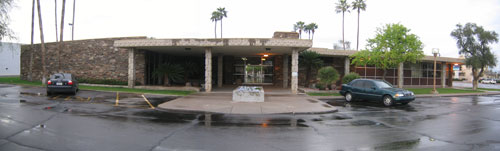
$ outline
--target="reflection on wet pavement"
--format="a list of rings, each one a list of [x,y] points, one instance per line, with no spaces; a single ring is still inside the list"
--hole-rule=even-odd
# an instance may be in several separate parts
[[[57,94],[52,96],[38,95],[38,91],[44,92],[42,88],[26,87],[0,84],[0,150],[161,150],[500,150],[500,96],[443,97],[418,99],[408,105],[398,105],[391,107],[385,107],[379,102],[356,101],[348,103],[341,99],[328,99],[320,100],[340,109],[335,113],[294,115],[290,114],[260,115],[200,114],[176,113],[150,109],[139,94],[120,93],[120,104],[114,107],[116,94],[111,92],[81,91],[75,96],[66,94]],[[154,107],[177,97],[148,95],[148,99]],[[313,103],[317,100],[308,100]]]

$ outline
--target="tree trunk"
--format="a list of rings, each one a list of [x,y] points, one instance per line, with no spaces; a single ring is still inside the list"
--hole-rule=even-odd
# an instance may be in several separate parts
[[[301,39],[301,35],[302,31],[303,30],[299,29],[299,39]]]
[[[309,80],[309,75],[311,71],[311,67],[307,67],[306,72],[307,70],[306,74],[306,78],[305,87],[308,88],[309,88],[309,83],[310,85]]]
[[[217,27],[216,29],[217,25],[216,27],[217,24],[217,21],[215,21],[215,29],[214,27],[215,34],[215,38],[217,38],[217,34],[216,31]]]
[[[221,25],[221,31],[220,29],[221,33],[221,40],[223,38],[223,34],[222,29],[223,31],[222,22],[222,18],[223,18],[222,16],[220,21]]]
[[[384,77],[386,77],[387,69],[384,68],[383,71],[383,80],[387,79]]]
[[[71,33],[72,36],[72,40],[71,38],[72,42],[74,39],[74,35],[75,23],[74,18],[75,20],[75,10],[76,0],[73,0],[73,12],[72,16],[73,14],[72,20],[72,24],[71,22],[72,26],[72,30],[71,28],[72,32],[72,35]]]
[[[28,79],[29,81],[33,81],[32,77],[33,77],[32,69],[33,67],[34,62],[33,60],[34,50],[35,50],[33,45],[34,43],[34,26],[35,10],[35,0],[32,0],[32,13],[31,30],[31,48],[30,59],[29,68]]]
[[[58,33],[58,31],[57,27],[58,29],[57,24],[57,0],[55,0],[55,12],[54,10],[55,14],[55,28],[56,38],[56,42],[58,42],[58,35],[59,37]]]
[[[314,38],[314,30],[312,33],[312,39],[311,40],[315,39]]]
[[[64,29],[64,22],[65,10],[65,6],[66,0],[63,0],[62,6],[61,21],[60,27],[61,26],[60,32],[59,51],[57,52],[58,58],[58,72],[62,72],[61,69],[60,52],[63,51],[64,47],[63,33]]]
[[[343,17],[342,20],[342,37],[343,39],[342,40],[343,48],[345,51],[345,46],[344,31],[344,12],[342,12]]]
[[[164,76],[164,86],[170,86],[169,79],[168,80],[168,76],[166,73]]]
[[[357,43],[356,50],[359,50],[359,29],[360,15],[360,11],[358,7],[358,18],[357,33]]]
[[[42,61],[42,84],[45,85],[46,81],[46,75],[47,73],[45,63],[45,50],[44,37],[43,33],[42,18],[41,11],[40,0],[37,0],[38,17],[39,19],[40,37],[41,41]]]

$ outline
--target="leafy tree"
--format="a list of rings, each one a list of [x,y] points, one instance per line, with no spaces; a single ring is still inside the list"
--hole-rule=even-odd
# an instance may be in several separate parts
[[[163,78],[164,80],[164,85],[166,86],[170,86],[170,81],[174,81],[175,82],[180,81],[183,79],[184,69],[181,65],[177,64],[167,63],[163,63],[165,64],[162,64],[158,67],[156,69],[153,73],[153,75],[159,78]]]
[[[385,79],[387,69],[397,67],[400,63],[405,62],[409,62],[414,63],[424,57],[422,49],[423,45],[418,36],[409,33],[410,29],[407,28],[400,24],[389,24],[381,28],[378,28],[375,38],[368,40],[368,44],[367,46],[369,50],[365,50],[359,51],[350,58],[353,58],[352,64],[360,66],[369,65],[374,65],[378,68],[383,69],[384,72],[383,77]]]
[[[353,10],[357,10],[358,16],[357,33],[357,43],[356,50],[360,50],[358,49],[359,47],[359,30],[360,14],[360,10],[365,11],[366,7],[366,3],[365,0],[356,0],[352,2],[352,8]]]
[[[320,68],[323,64],[323,62],[320,58],[320,54],[317,53],[313,51],[304,51],[300,53],[299,64],[304,67],[306,68],[306,86],[309,86],[309,79],[311,71],[312,70]]]
[[[489,44],[496,43],[498,42],[498,34],[494,31],[488,31],[484,30],[482,26],[479,26],[474,23],[468,23],[464,26],[458,23],[456,29],[451,32],[451,36],[457,40],[457,46],[459,49],[459,54],[463,54],[465,57],[465,65],[472,67],[473,77],[473,89],[476,90],[477,89],[479,77],[482,75],[486,67],[492,67],[496,66],[496,57],[491,51]]]
[[[8,26],[9,24],[9,18],[8,13],[14,4],[13,0],[0,0],[0,43],[3,39],[4,38],[13,39],[15,38],[12,31],[11,30]]]
[[[350,12],[349,8],[351,7],[347,2],[346,0],[339,0],[339,3],[336,3],[337,7],[336,5],[336,13],[342,13],[342,40],[345,41],[344,34],[344,16],[345,12]],[[344,45],[344,51],[345,49],[345,43]]]
[[[294,23],[294,31],[299,30],[299,39],[301,39],[301,36],[302,32],[305,28],[305,23],[301,21],[298,21],[298,23],[297,21],[295,25]]]
[[[226,12],[225,7],[221,7],[217,8],[217,10],[220,14],[219,18],[221,25],[221,39],[222,37],[222,19],[225,17],[227,17],[227,10]]]
[[[325,87],[329,87],[327,86],[333,84],[339,79],[340,76],[337,70],[330,66],[325,66],[327,67],[323,67],[318,70],[318,74],[317,78],[319,79],[319,83],[325,85]]]
[[[214,30],[215,34],[215,38],[217,38],[216,30],[217,28],[217,21],[219,21],[221,17],[219,16],[221,16],[220,12],[216,11],[213,11],[212,14],[211,18],[210,18],[212,22],[215,22],[215,26]]]
[[[350,73],[349,73],[342,78],[342,83],[345,84],[346,84],[352,81],[352,80],[359,79],[360,77],[360,75],[358,73],[352,72]]]
[[[311,23],[307,25],[306,25],[305,29],[309,35],[309,39],[311,39],[313,39],[315,30],[319,27],[318,26],[316,23]],[[311,32],[312,34],[312,38],[311,37]]]

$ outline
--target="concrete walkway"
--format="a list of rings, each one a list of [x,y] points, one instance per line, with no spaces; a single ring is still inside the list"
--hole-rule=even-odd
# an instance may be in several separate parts
[[[265,94],[265,102],[257,102],[253,103],[245,102],[232,102],[232,93],[199,93],[179,98],[159,105],[158,109],[171,111],[195,113],[211,113],[234,114],[307,114],[322,113],[337,112],[336,108],[328,104],[309,96],[305,95],[281,94]]]

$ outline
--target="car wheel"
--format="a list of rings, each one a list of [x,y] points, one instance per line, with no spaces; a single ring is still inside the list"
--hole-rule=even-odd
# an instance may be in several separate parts
[[[389,106],[393,105],[393,100],[391,96],[387,95],[383,97],[383,102],[385,106]]]
[[[346,92],[345,99],[347,102],[351,102],[353,99],[353,98],[352,94],[348,92],[347,94]]]
[[[75,95],[77,94],[77,89],[73,90],[72,94]]]
[[[47,93],[47,96],[51,96],[53,94],[49,91],[45,92]]]

